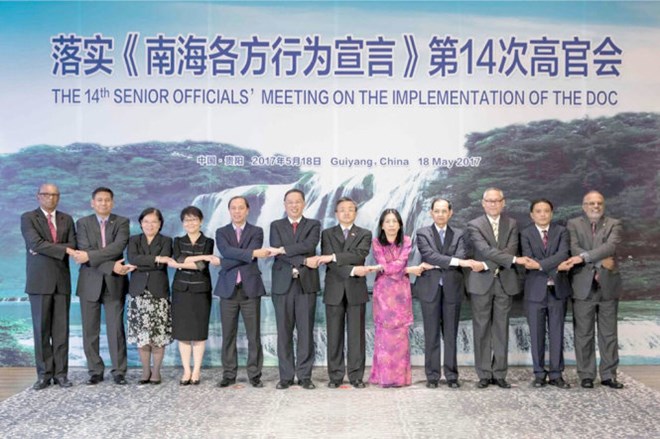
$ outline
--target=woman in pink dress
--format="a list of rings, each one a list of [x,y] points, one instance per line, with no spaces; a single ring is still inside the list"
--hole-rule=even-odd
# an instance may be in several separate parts
[[[373,254],[378,266],[368,267],[377,273],[373,291],[373,312],[375,328],[374,351],[373,360],[369,382],[384,387],[397,387],[411,385],[411,370],[409,340],[409,328],[413,322],[412,301],[409,273],[421,274],[421,266],[407,267],[408,259],[411,249],[411,239],[403,234],[403,222],[397,209],[386,209],[380,216],[378,237],[373,239]]]

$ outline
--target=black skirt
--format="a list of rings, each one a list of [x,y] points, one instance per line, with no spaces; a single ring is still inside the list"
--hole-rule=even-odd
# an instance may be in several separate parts
[[[172,291],[172,316],[173,338],[182,341],[197,341],[208,339],[209,321],[212,301],[211,291],[200,293],[180,292]]]

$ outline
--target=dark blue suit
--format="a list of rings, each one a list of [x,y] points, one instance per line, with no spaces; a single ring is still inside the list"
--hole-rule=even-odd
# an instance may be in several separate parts
[[[239,311],[242,316],[248,340],[247,372],[249,380],[257,380],[261,378],[263,362],[263,351],[260,335],[260,319],[261,297],[266,294],[257,259],[252,257],[253,250],[262,248],[264,236],[263,229],[246,223],[243,228],[239,242],[233,223],[216,230],[216,243],[222,258],[222,262],[215,289],[213,294],[220,298],[220,308],[222,331],[222,351],[223,379],[236,380],[238,363],[236,343]],[[240,272],[240,282],[236,281]]]
[[[544,379],[547,374],[550,380],[560,378],[564,369],[563,347],[564,327],[567,299],[573,294],[567,272],[557,272],[558,265],[569,257],[569,234],[565,227],[557,224],[550,224],[548,228],[548,245],[544,246],[541,233],[533,222],[521,232],[522,255],[533,259],[541,265],[541,270],[527,270],[524,290],[525,304],[530,331],[533,366],[535,377]],[[545,368],[545,355],[546,321],[548,330],[550,360],[548,372]]]

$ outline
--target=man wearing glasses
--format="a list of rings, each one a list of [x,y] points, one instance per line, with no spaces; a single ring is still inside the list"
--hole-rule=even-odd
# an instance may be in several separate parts
[[[582,205],[585,215],[568,221],[567,226],[570,235],[572,256],[561,265],[559,269],[572,269],[573,305],[573,313],[577,372],[583,388],[593,388],[596,375],[595,341],[594,326],[598,326],[598,346],[601,359],[599,370],[602,385],[615,389],[622,389],[624,385],[616,380],[617,365],[619,361],[618,352],[617,321],[618,300],[621,289],[621,276],[615,261],[616,248],[621,240],[622,225],[619,220],[604,216],[605,204],[603,195],[595,191],[590,191],[584,196]]]
[[[511,388],[506,379],[508,364],[508,337],[509,315],[512,303],[512,297],[520,292],[515,264],[523,265],[531,261],[525,257],[516,257],[519,244],[517,221],[501,214],[506,203],[502,189],[490,188],[484,192],[482,202],[486,214],[468,222],[468,233],[474,252],[474,259],[481,262],[481,268],[477,265],[467,274],[466,287],[470,297],[473,320],[473,330],[475,366],[479,380],[477,388],[486,388],[490,384],[495,384],[502,388]]]
[[[21,217],[21,230],[26,246],[26,286],[25,290],[29,297],[32,315],[35,358],[38,380],[32,387],[36,390],[42,390],[49,386],[52,380],[62,388],[71,387],[72,383],[68,380],[69,316],[71,289],[69,258],[77,245],[72,216],[56,210],[61,195],[55,184],[42,184],[37,194],[39,208],[25,213]]]

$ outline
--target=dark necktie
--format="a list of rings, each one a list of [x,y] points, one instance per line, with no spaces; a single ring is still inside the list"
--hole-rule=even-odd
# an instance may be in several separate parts
[[[547,249],[548,245],[548,232],[547,230],[543,230],[542,233],[542,238],[544,249]]]
[[[347,240],[349,232],[349,229],[344,229],[343,232],[344,239]]]
[[[238,226],[235,230],[236,235],[237,243],[240,243],[241,233],[242,235],[242,229],[239,227]],[[242,283],[241,282],[242,280],[240,271],[238,271],[236,280],[236,284]]]
[[[298,225],[300,223],[296,222],[293,222],[292,224],[293,230],[293,234],[295,235],[297,231]]]
[[[57,243],[57,234],[54,223],[53,224],[52,218],[53,216],[50,212],[47,216],[47,220],[53,243]]]
[[[596,223],[594,222],[592,223],[591,224],[592,238],[595,238],[596,232]]]

